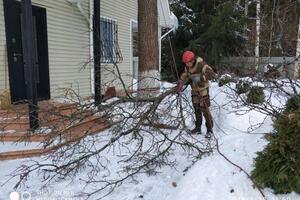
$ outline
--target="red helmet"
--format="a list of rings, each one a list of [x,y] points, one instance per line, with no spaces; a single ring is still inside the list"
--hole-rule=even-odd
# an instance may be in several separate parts
[[[182,58],[182,62],[186,64],[187,63],[193,61],[195,58],[195,54],[191,51],[185,51],[183,54]]]

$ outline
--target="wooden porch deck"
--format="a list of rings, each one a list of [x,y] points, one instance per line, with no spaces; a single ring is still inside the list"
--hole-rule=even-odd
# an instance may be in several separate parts
[[[14,105],[8,110],[0,110],[0,142],[37,142],[46,143],[55,140],[60,140],[59,144],[45,148],[35,149],[30,149],[15,151],[0,152],[0,160],[6,160],[33,157],[45,155],[59,148],[72,142],[77,141],[89,135],[96,134],[108,128],[109,128],[109,123],[105,120],[95,115],[93,109],[84,108],[78,104],[74,103],[62,103],[51,100],[49,101],[43,101],[39,102],[39,114],[40,128],[35,131],[28,131],[29,127],[28,104]]]

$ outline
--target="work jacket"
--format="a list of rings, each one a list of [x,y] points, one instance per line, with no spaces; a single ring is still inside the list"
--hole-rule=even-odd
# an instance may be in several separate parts
[[[201,57],[197,57],[196,61],[193,67],[190,68],[186,66],[184,71],[182,74],[180,79],[186,84],[187,82],[191,81],[192,93],[192,95],[200,95],[203,97],[208,95],[209,94],[208,90],[209,86],[209,84],[208,80],[210,80],[216,77],[216,73],[213,70]]]

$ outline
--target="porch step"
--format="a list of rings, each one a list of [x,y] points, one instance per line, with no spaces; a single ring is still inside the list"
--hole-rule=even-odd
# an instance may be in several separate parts
[[[23,103],[25,104],[13,105],[8,109],[2,110],[0,110],[0,117],[7,116],[12,117],[10,116],[15,116],[17,113],[20,116],[28,114],[28,105],[27,103]],[[39,108],[39,112],[47,111],[50,109],[55,109],[55,108],[59,109],[72,107],[79,104],[73,103],[63,103],[52,101],[39,101],[38,104]]]
[[[10,108],[12,109],[6,110],[0,110],[0,118],[2,122],[27,122],[28,120],[28,108],[23,105],[21,108],[19,104],[15,107]],[[56,115],[66,115],[73,112],[77,110],[77,104],[73,103],[74,104],[60,105],[53,105],[49,104],[47,107],[44,103],[43,107],[40,107],[38,111],[39,117],[42,118],[49,115],[49,114]]]
[[[0,161],[11,160],[17,159],[21,159],[33,157],[38,157],[44,155],[46,151],[46,149],[32,149],[30,150],[23,150],[7,152],[0,153]]]
[[[0,141],[5,142],[37,142],[41,144],[47,144],[51,147],[45,148],[40,148],[9,151],[0,153],[0,160],[6,160],[24,158],[40,156],[45,155],[71,142],[79,140],[89,135],[96,134],[108,128],[109,124],[106,120],[94,115],[93,110],[80,107],[79,105],[74,103],[65,105],[66,104],[51,102],[39,102],[39,120],[41,128],[38,129],[34,132],[28,131],[29,128],[28,105],[14,105],[8,110],[0,110]],[[54,146],[48,144],[58,144]]]
[[[108,122],[98,117],[90,116],[79,122],[73,122],[73,124],[67,121],[61,122],[57,126],[55,130],[45,128],[39,129],[34,133],[27,131],[5,131],[0,134],[0,141],[11,142],[25,141],[28,142],[47,142],[47,140],[54,139],[58,137],[62,137],[67,140],[75,135],[80,136],[92,133],[96,133],[98,131],[103,129],[103,128],[108,126]]]
[[[22,122],[17,121],[19,122],[0,122],[0,130],[8,130],[23,131],[23,132],[29,129],[30,128],[29,123],[30,122],[26,122],[20,121]]]
[[[61,121],[65,121],[69,120],[69,121],[87,117],[93,114],[91,110],[79,110],[78,111],[76,103],[71,105],[56,107],[54,107],[46,109],[40,109],[39,112],[39,122],[41,127],[48,126],[57,122]],[[29,128],[29,119],[28,114],[24,114],[23,116],[21,112],[19,113],[15,112],[14,114],[12,110],[0,113],[0,130],[14,130],[20,132],[26,132]]]
[[[55,141],[55,137],[61,137],[60,140],[61,142],[57,145],[46,148],[20,150],[14,151],[0,152],[0,161],[18,159],[28,158],[33,157],[37,157],[48,154],[62,147],[71,143],[79,140],[89,135],[97,134],[106,129],[109,128],[109,124],[102,119],[94,117],[77,124],[73,125],[62,132],[55,132],[48,135],[38,135],[34,134],[27,137],[33,142],[47,142],[47,140],[54,139]],[[26,138],[26,135],[19,134],[15,133],[14,135],[13,132],[10,137],[8,137],[2,141],[10,141],[12,140],[16,142],[20,141],[20,139]],[[4,139],[7,136],[3,136]]]

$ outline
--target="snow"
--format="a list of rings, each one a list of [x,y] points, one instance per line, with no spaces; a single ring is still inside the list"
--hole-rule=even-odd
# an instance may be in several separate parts
[[[192,157],[188,157],[187,153],[179,149],[173,149],[169,158],[176,160],[177,162],[174,168],[169,166],[162,166],[156,174],[150,176],[147,174],[140,174],[134,179],[128,180],[120,186],[116,188],[114,192],[103,199],[107,200],[136,200],[140,199],[149,200],[250,200],[259,200],[263,198],[246,175],[237,168],[228,162],[215,150],[211,154],[207,155],[195,163]],[[268,133],[272,131],[272,120],[259,112],[252,110],[245,114],[240,111],[244,109],[235,107],[227,95],[231,92],[227,86],[219,87],[217,83],[212,83],[210,93],[212,100],[212,104],[211,109],[214,117],[215,131],[215,136],[218,140],[221,152],[236,164],[240,166],[249,173],[253,170],[253,160],[256,156],[256,152],[263,150],[267,143],[264,137],[264,133]],[[81,192],[86,192],[98,187],[96,185],[86,188],[84,184],[80,180],[85,178],[89,175],[84,170],[74,181],[66,180],[51,184],[41,190],[41,183],[39,174],[31,176],[26,184],[16,191],[21,193],[26,191],[30,193],[33,199],[64,199],[81,200],[81,197],[72,197]],[[11,192],[15,191],[13,187],[18,179],[14,178],[4,185],[10,173],[25,161],[29,161],[31,159],[23,159],[25,160],[0,161],[1,166],[0,177],[0,200],[4,200],[8,199]],[[273,194],[271,189],[264,189],[263,191],[268,199],[276,200],[280,199],[293,200],[300,200],[300,195],[295,193],[283,195],[277,195]],[[113,172],[118,172],[118,161],[122,158],[118,157],[118,151],[123,151],[123,149],[106,152],[109,157],[108,162]],[[108,130],[98,135],[99,141],[110,140],[112,137]],[[189,99],[190,93],[190,86],[183,92]],[[272,101],[279,104],[282,99],[274,96]],[[175,85],[171,84],[164,84],[163,88],[169,88]],[[1,145],[0,149],[7,149],[12,147]],[[186,118],[190,126],[192,126],[191,118]],[[200,135],[196,138],[205,141],[204,137]],[[128,148],[135,146],[134,142],[131,142]],[[256,125],[254,129],[248,129],[252,125]],[[37,159],[42,162],[45,157],[42,157]],[[108,173],[103,170],[102,174]]]
[[[254,87],[259,87],[264,88],[264,84],[262,82],[258,82],[256,81],[251,84],[253,88]]]
[[[220,79],[231,79],[233,77],[229,74],[225,74],[221,75]]]
[[[239,80],[245,83],[252,83],[253,81],[251,77],[241,77],[243,78],[239,78]]]
[[[263,70],[264,68],[264,72],[268,72],[270,70],[268,69],[274,68],[274,65],[271,63],[266,64],[268,65],[264,65]]]
[[[174,30],[173,32],[175,33],[175,32],[178,28],[179,24],[178,19],[173,12],[171,12],[171,16],[170,16],[172,24],[173,24]]]

